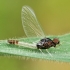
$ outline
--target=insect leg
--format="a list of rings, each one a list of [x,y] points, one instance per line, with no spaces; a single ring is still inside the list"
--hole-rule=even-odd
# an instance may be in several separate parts
[[[41,49],[39,49],[42,54],[44,54]]]
[[[51,53],[46,49],[46,50],[51,57],[53,57]]]

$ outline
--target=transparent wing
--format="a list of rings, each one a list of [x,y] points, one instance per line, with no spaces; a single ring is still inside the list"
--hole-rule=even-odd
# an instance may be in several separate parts
[[[23,28],[27,37],[45,37],[45,36],[40,26],[34,13],[32,9],[28,6],[23,6],[22,8],[21,15]]]

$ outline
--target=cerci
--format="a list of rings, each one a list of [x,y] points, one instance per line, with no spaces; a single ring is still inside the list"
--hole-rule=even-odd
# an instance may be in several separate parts
[[[56,45],[60,43],[59,39],[55,38],[52,40],[49,38],[45,38],[43,39],[42,39],[38,42],[36,46],[37,46],[38,49],[49,49],[51,47],[56,47]]]

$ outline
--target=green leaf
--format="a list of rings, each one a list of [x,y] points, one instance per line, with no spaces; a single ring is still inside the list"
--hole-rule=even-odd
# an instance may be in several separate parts
[[[4,55],[2,56],[7,55],[11,55],[15,56],[13,55],[18,56],[22,56],[23,57],[24,56],[34,58],[36,58],[48,60],[52,60],[66,62],[70,62],[70,34],[64,34],[66,35],[56,36],[46,36],[52,39],[56,37],[59,38],[60,42],[60,46],[59,44],[56,48],[53,47],[49,49],[48,48],[49,54],[45,49],[40,51],[41,50],[30,48],[31,46],[29,45],[28,47],[28,44],[33,43],[31,42],[35,42],[39,40],[41,39],[39,38],[22,38],[16,39],[20,42],[23,42],[28,43],[25,45],[20,46],[22,45],[18,45],[8,44],[7,40],[0,40],[0,55]],[[35,46],[33,46],[33,47],[37,47]]]

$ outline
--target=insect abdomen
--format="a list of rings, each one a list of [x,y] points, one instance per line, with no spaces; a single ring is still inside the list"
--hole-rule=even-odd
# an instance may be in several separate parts
[[[18,40],[8,40],[8,43],[11,44],[18,44]]]

